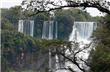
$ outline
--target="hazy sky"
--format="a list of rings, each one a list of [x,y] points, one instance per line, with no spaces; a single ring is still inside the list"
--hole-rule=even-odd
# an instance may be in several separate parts
[[[12,7],[16,5],[20,5],[22,1],[23,0],[0,0],[1,3],[0,6],[1,4],[0,8],[8,8]],[[94,8],[87,8],[87,12],[91,13],[90,14],[90,15],[95,16],[102,16],[103,14],[96,9]],[[100,13],[101,13],[101,14],[100,15]]]
[[[1,4],[1,8],[9,8],[16,5],[20,5],[22,1],[23,0],[0,0]]]

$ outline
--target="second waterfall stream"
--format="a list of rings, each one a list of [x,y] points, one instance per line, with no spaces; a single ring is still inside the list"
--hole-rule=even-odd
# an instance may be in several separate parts
[[[85,48],[85,46],[90,44],[92,40],[91,37],[94,30],[96,30],[97,26],[97,23],[95,22],[74,22],[73,29],[69,37],[69,41],[77,42],[79,45],[76,50],[74,46],[73,47],[72,46],[73,50],[77,51],[83,49],[84,49],[83,51],[79,52],[76,56],[77,58],[77,62],[81,68],[84,68],[84,66],[86,70],[89,70],[89,67],[86,65],[85,64],[82,60],[81,62],[81,58],[83,60],[87,60],[89,56],[90,52],[92,48],[91,45],[89,48],[85,49],[83,48]],[[78,66],[68,61],[66,62],[65,63],[65,67],[67,68],[68,67],[72,68],[75,72],[82,72],[78,67]],[[60,70],[60,69],[55,72],[69,72],[71,71],[65,70]],[[70,52],[68,49],[65,54],[67,54],[68,57],[70,53]]]

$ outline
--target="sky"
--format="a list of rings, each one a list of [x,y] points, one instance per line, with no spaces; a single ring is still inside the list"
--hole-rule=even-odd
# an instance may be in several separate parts
[[[0,0],[1,3],[0,6],[1,4],[0,8],[8,8],[12,7],[16,5],[20,5],[22,1],[23,0]]]
[[[0,0],[0,8],[8,8],[13,7],[17,5],[20,5],[22,1],[23,0]],[[103,13],[102,13],[96,9],[94,8],[87,8],[87,10],[86,8],[87,12],[89,12],[91,16],[103,16],[105,14]]]

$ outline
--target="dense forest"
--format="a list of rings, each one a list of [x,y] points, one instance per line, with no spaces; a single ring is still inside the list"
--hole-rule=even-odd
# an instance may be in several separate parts
[[[110,24],[109,26],[110,22],[110,15],[107,15],[101,19],[100,22],[100,26],[96,31],[95,33],[94,31],[95,40],[94,38],[95,42],[97,42],[96,46],[96,50],[93,51],[92,56],[93,57],[92,60],[91,67],[92,65],[91,70],[92,68],[93,72],[110,72]]]
[[[54,20],[58,22],[58,38],[59,40],[50,41],[44,40],[41,39],[42,31],[42,27],[43,21],[49,20],[49,14],[47,13],[40,13],[34,16],[30,17],[30,18],[24,15],[22,15],[20,6],[16,6],[9,9],[1,9],[1,30],[2,28],[1,35],[1,58],[2,72],[20,72],[24,71],[28,72],[48,72],[48,49],[50,45],[54,45],[53,46],[58,44],[60,45],[66,42],[63,41],[67,41],[72,30],[73,22],[76,21],[97,21],[99,24],[97,29],[93,34],[93,36],[92,36],[94,40],[92,41],[96,42],[96,46],[95,50],[92,50],[91,55],[92,59],[90,61],[91,69],[90,67],[90,72],[110,72],[110,24],[110,16],[108,15],[107,15],[103,17],[91,17],[87,12],[77,9],[71,9],[59,10],[55,11],[55,18]],[[21,19],[27,19],[34,20],[35,25],[34,32],[34,37],[29,36],[21,33],[17,31],[18,25],[18,20],[20,20]]]
[[[78,9],[71,9],[67,10],[59,10],[55,12],[55,17],[54,21],[57,21],[58,23],[58,39],[64,39],[62,40],[66,39],[67,41],[69,34],[70,36],[70,34],[72,30],[73,22],[76,21],[94,21],[95,19],[90,16],[89,13],[82,11]],[[6,22],[8,22],[4,24],[6,24],[11,23],[9,24],[13,26],[16,31],[17,29],[18,25],[18,21],[21,19],[26,20],[30,19],[28,20],[33,20],[35,21],[34,36],[34,37],[39,38],[41,38],[42,32],[42,26],[43,22],[49,20],[49,14],[47,13],[41,13],[31,17],[27,17],[27,16],[21,13],[21,7],[19,6],[15,6],[17,7],[13,7],[9,9],[0,9],[2,10],[1,15],[2,19],[2,24],[4,25],[3,23]],[[2,27],[4,27],[3,25]]]

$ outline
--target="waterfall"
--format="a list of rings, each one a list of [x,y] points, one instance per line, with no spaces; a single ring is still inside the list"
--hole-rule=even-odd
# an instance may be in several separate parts
[[[46,20],[43,25],[42,34],[42,39],[46,39],[46,32],[47,34],[46,27],[47,29],[46,24],[47,26]]]
[[[79,47],[77,48],[80,48],[76,50],[78,50],[82,49],[85,45],[90,43],[91,42],[91,38],[89,37],[91,37],[94,30],[96,30],[97,26],[96,22],[74,22],[73,28],[72,32],[69,37],[69,41],[74,41],[79,43]],[[52,21],[48,22],[49,21],[45,21],[43,25],[43,29],[42,38],[45,39],[53,39],[54,37],[57,38],[58,32],[58,26],[57,21],[54,26],[54,23]],[[55,66],[57,68],[53,69],[52,66],[51,52],[49,49],[49,72],[53,71],[54,72],[69,72],[68,70],[60,69],[61,68],[60,65],[60,59],[58,55],[56,53],[55,58],[56,63]],[[91,51],[91,48],[89,48],[85,50],[84,51],[79,53],[78,55],[77,53],[77,57],[87,60],[89,55],[89,51]],[[62,66],[68,68],[68,67],[75,68],[73,69],[77,72],[82,72],[82,71],[78,69],[78,67],[74,64],[73,64],[68,61],[69,62],[65,62],[65,66]],[[87,70],[88,68],[85,64],[84,66],[84,62],[81,62],[79,59],[78,62],[79,63],[81,67],[86,67]],[[68,50],[64,53],[67,54],[69,57],[70,51],[71,50]],[[55,32],[53,31],[55,28]],[[73,48],[74,50],[74,47]]]
[[[49,40],[47,39],[51,40],[55,38],[56,40],[57,38],[57,34],[58,34],[57,30],[58,32],[57,27],[57,22],[54,23],[54,21],[44,21],[43,25],[42,34],[42,39],[46,39]],[[54,31],[55,29],[55,33]],[[54,26],[55,26],[55,27],[54,28]]]
[[[53,21],[48,21],[50,22],[49,25],[49,37],[47,38],[52,39],[53,39]]]
[[[58,36],[58,23],[56,21],[55,28],[55,37],[57,40]]]
[[[34,21],[32,19],[30,22],[30,36],[34,37],[33,36],[34,30]]]
[[[18,32],[25,33],[23,34],[29,35],[33,37],[34,29],[34,21],[32,20],[19,20],[18,27]]]
[[[84,42],[85,43],[89,42],[90,41],[90,38],[91,37],[94,30],[96,29],[97,25],[96,22],[74,22],[74,25],[73,25],[73,30],[69,38],[69,41],[75,41],[75,39],[78,39],[76,40],[77,42]],[[76,35],[78,35],[76,36]],[[75,38],[76,37],[76,38]]]
[[[76,51],[85,48],[83,47],[91,42],[90,36],[91,37],[94,30],[96,30],[97,26],[96,22],[74,22],[72,33],[70,34],[69,41],[74,41],[79,43],[79,46],[77,50],[76,48]],[[87,60],[89,55],[92,48],[91,45],[90,47],[77,54],[77,61],[81,67],[86,67],[86,69],[89,69],[88,66],[85,65],[84,62],[81,61],[80,58],[86,60]],[[76,65],[69,63],[71,62],[66,62],[66,66],[68,67],[68,66],[72,68],[74,68],[75,72],[82,72]],[[67,50],[66,53],[68,56],[70,54],[69,50]],[[74,50],[74,45],[73,48]]]
[[[69,41],[74,41],[79,43],[79,47],[78,45],[77,49],[75,49],[76,47],[75,48],[73,44],[73,50],[76,52],[79,50],[83,49],[85,45],[89,44],[91,41],[91,39],[90,39],[94,30],[96,30],[97,26],[96,22],[76,22],[78,21],[74,22],[73,28],[72,32],[69,37]],[[90,47],[82,51],[76,55],[77,59],[78,64],[79,62],[80,67],[85,67],[87,71],[89,68],[88,66],[84,64],[84,62],[80,60],[80,58],[86,60],[88,59],[90,52],[92,48],[90,45]],[[65,62],[65,67],[68,68],[68,67],[72,68],[75,72],[82,72],[76,65],[68,61]],[[68,48],[65,53],[67,55],[65,56],[70,56],[71,54],[70,50]],[[55,71],[58,72],[71,72],[67,70],[58,69],[60,70]]]
[[[52,40],[53,39],[57,39],[57,35],[58,33],[57,30],[58,32],[57,28],[58,30],[57,23],[58,22],[50,21],[44,21],[42,31],[42,39]],[[51,49],[49,49],[49,72],[50,72],[58,68],[59,64],[58,66],[58,57],[59,56],[55,55],[55,60],[56,62],[55,67],[57,68],[53,69],[52,67],[52,65],[53,67],[52,62]]]
[[[19,20],[18,27],[18,32],[24,33],[23,32],[23,20]]]

